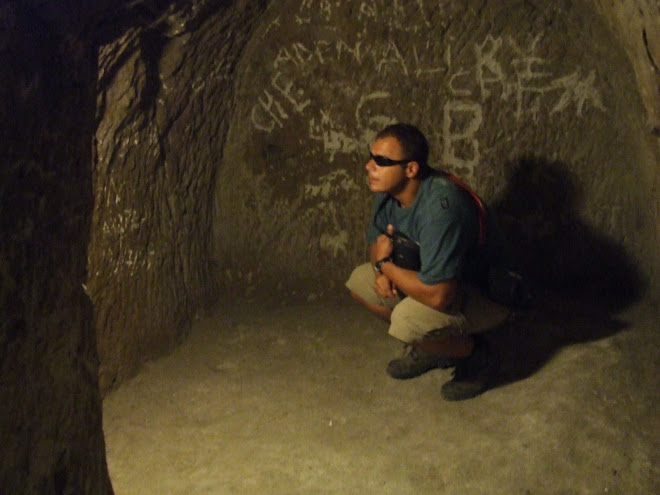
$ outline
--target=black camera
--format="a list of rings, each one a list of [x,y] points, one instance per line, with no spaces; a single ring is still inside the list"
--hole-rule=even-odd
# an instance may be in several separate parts
[[[392,258],[395,265],[405,269],[416,271],[419,271],[421,267],[420,245],[402,234],[396,232],[392,235],[388,237],[392,238],[393,246]]]

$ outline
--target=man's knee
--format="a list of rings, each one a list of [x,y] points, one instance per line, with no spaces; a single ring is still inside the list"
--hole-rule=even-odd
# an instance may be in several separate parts
[[[465,319],[462,314],[449,314],[438,311],[408,297],[401,302],[394,310],[391,317],[390,335],[406,343],[410,343],[423,339],[432,332],[439,334],[451,334],[460,333],[464,327]]]
[[[377,304],[377,299],[373,290],[373,286],[375,279],[374,270],[368,262],[355,268],[346,282],[345,285],[351,294],[352,297],[360,302],[364,301],[373,304]]]
[[[389,330],[389,334],[393,337],[407,344],[422,339],[427,331],[431,330],[425,327],[416,317],[415,311],[411,311],[412,307],[417,305],[409,298],[405,298],[393,311],[390,319],[391,323]]]
[[[349,289],[349,292],[352,298],[365,307],[371,312],[381,319],[389,323],[391,318],[392,310],[391,308],[380,304],[374,303],[368,301],[363,298],[358,294]]]

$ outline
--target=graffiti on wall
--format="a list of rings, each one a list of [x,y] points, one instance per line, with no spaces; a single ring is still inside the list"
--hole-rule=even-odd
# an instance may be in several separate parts
[[[147,223],[147,218],[135,208],[122,205],[125,200],[125,193],[111,176],[105,193],[104,209],[110,214],[104,215],[100,231],[107,247],[104,251],[103,259],[111,267],[111,275],[116,276],[121,274],[131,277],[146,269],[150,271],[156,251],[147,249],[134,240],[141,230]]]
[[[595,71],[577,67],[558,75],[550,70],[550,61],[540,53],[541,34],[523,44],[510,36],[487,36],[468,47],[453,48],[451,38],[443,47],[431,46],[430,41],[419,41],[404,47],[392,38],[379,41],[368,40],[359,31],[353,39],[335,39],[295,40],[279,48],[270,65],[270,81],[252,107],[250,118],[254,129],[267,133],[283,129],[294,115],[309,121],[309,138],[322,142],[324,151],[329,161],[333,161],[337,153],[351,153],[365,146],[365,137],[392,121],[392,116],[378,115],[366,118],[371,104],[375,109],[384,107],[381,100],[391,97],[388,88],[359,88],[364,92],[356,98],[322,103],[328,105],[355,106],[355,122],[343,123],[333,116],[332,108],[319,108],[311,105],[312,99],[305,86],[296,82],[305,79],[300,77],[328,64],[342,64],[377,73],[385,78],[400,74],[425,87],[436,85],[438,98],[442,98],[440,140],[443,166],[459,168],[471,175],[481,158],[479,132],[488,116],[483,114],[485,105],[495,99],[518,123],[527,118],[537,122],[541,117],[573,112],[580,119],[589,107],[606,112]],[[395,2],[386,9],[383,2],[361,3],[358,12],[362,21],[383,22],[393,18],[392,12],[403,12],[407,6],[402,2]],[[330,21],[333,8],[338,6],[337,2],[328,0],[317,2],[302,1],[296,16],[298,24],[310,24],[313,16]],[[415,3],[426,24],[423,0]]]
[[[360,189],[350,175],[346,169],[337,169],[318,178],[317,183],[313,184],[306,184],[304,190],[304,197],[314,204],[312,213],[315,218],[320,218],[323,224],[329,226],[327,230],[321,234],[319,241],[320,248],[336,257],[340,254],[346,254],[349,237],[344,220],[338,208],[339,198],[358,194]]]
[[[350,236],[350,226],[365,221],[357,212],[363,211],[365,194],[358,156],[366,161],[367,148],[379,129],[407,115],[420,115],[439,166],[455,171],[474,185],[485,176],[479,164],[488,160],[495,149],[492,123],[505,117],[507,124],[517,128],[554,119],[573,120],[589,117],[595,112],[607,112],[596,71],[580,63],[570,65],[557,60],[557,52],[549,49],[549,38],[532,31],[497,33],[485,27],[472,37],[454,36],[445,20],[452,16],[440,11],[457,8],[427,1],[379,0],[346,3],[337,0],[305,0],[289,3],[295,26],[285,23],[284,15],[273,18],[258,35],[258,55],[250,72],[253,84],[246,84],[239,132],[253,133],[254,142],[300,144],[296,167],[303,191],[282,188],[281,196],[299,232],[307,235],[301,245],[318,238],[315,248],[335,258],[362,255],[362,246]],[[275,178],[263,187],[248,186],[265,198],[270,198]],[[239,251],[249,249],[250,243],[231,240]],[[252,162],[258,163],[261,158],[255,151]],[[248,214],[254,219],[253,207]]]

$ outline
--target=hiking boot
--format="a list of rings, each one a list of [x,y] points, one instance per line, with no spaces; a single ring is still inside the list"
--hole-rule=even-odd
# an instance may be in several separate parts
[[[469,399],[481,394],[487,390],[492,384],[496,373],[499,367],[499,361],[491,350],[487,342],[481,337],[475,335],[475,346],[471,354],[466,358],[460,360],[456,365],[453,378],[442,386],[441,391],[441,395],[445,400],[454,401]]]
[[[407,379],[419,376],[433,369],[440,368],[448,368],[454,366],[458,360],[451,358],[442,357],[428,352],[409,344],[406,347],[407,353],[401,358],[392,360],[388,363],[386,371],[392,378],[399,379]]]

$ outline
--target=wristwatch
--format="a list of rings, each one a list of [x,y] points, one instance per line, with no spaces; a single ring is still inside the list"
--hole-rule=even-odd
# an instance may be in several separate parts
[[[377,261],[374,265],[374,269],[377,273],[382,274],[382,266],[384,263],[393,261],[391,255],[387,257]]]

